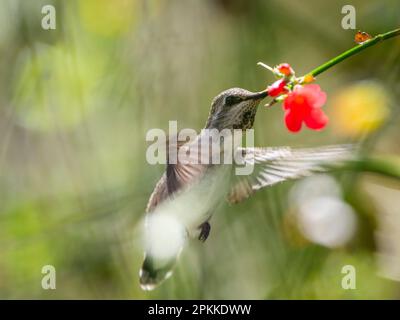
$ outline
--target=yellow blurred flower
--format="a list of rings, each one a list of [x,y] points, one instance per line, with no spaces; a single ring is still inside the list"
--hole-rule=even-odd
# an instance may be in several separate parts
[[[389,107],[389,95],[386,89],[378,83],[373,81],[363,81],[347,87],[343,89],[332,99],[331,108],[332,121],[331,122],[334,129],[337,133],[353,137],[371,133],[380,127],[388,117],[390,112]]]

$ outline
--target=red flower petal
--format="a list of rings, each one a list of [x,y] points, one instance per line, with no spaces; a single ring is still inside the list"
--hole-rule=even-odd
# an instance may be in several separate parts
[[[325,127],[328,122],[328,118],[320,108],[313,108],[310,112],[304,119],[304,121],[307,127],[314,130],[319,130]]]
[[[307,101],[311,107],[315,108],[319,108],[323,106],[325,104],[326,100],[326,96],[325,92],[321,91],[321,89],[319,85],[315,84],[310,84],[302,87],[298,90],[299,92],[298,93],[307,97]]]
[[[294,132],[299,132],[302,126],[302,117],[298,114],[289,110],[285,112],[285,123],[289,131]]]
[[[293,105],[295,96],[293,92],[290,92],[285,99],[283,103],[283,106],[284,110],[289,110]]]
[[[297,85],[294,90],[288,94],[284,101],[284,103],[283,105],[285,110],[292,109],[298,109],[302,108],[305,104],[306,100],[306,96],[300,93],[299,92]]]
[[[267,88],[269,96],[274,97],[287,92],[286,88],[285,90],[286,83],[284,79],[280,79],[280,80],[275,81],[272,85]]]
[[[297,132],[301,129],[303,120],[309,129],[319,130],[326,126],[328,118],[324,113],[321,108],[326,101],[326,95],[317,84],[304,85],[306,86],[296,85],[293,90],[293,91],[288,94],[283,103],[283,107],[286,111],[285,116],[285,122],[288,129],[292,132]]]

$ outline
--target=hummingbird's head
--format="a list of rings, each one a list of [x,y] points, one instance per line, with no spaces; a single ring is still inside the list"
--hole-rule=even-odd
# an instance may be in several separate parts
[[[255,93],[241,88],[232,88],[222,92],[213,99],[209,116],[205,127],[209,129],[215,128],[219,130],[226,129],[241,129],[243,130],[252,128],[259,102],[268,95],[267,90]]]

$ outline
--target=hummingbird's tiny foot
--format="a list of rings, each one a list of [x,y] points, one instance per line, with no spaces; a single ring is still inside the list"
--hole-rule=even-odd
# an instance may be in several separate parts
[[[200,241],[204,242],[208,237],[210,232],[211,226],[208,221],[205,222],[198,227],[201,229],[200,234],[198,238]]]

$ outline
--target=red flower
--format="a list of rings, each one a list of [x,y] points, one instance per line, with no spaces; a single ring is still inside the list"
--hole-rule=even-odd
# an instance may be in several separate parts
[[[294,72],[290,65],[287,63],[282,63],[275,68],[282,74],[286,76],[289,76],[294,74]]]
[[[294,90],[285,98],[283,106],[285,111],[285,123],[290,132],[297,132],[301,129],[303,121],[307,127],[314,130],[318,130],[324,128],[328,122],[328,118],[324,113],[321,108],[326,103],[326,95],[317,84],[309,84],[311,85],[299,86],[295,86]]]
[[[268,91],[268,95],[272,97],[275,97],[282,94],[287,92],[287,89],[285,89],[286,83],[286,82],[284,79],[280,79],[280,80],[275,81],[272,85],[268,86],[267,91]]]

